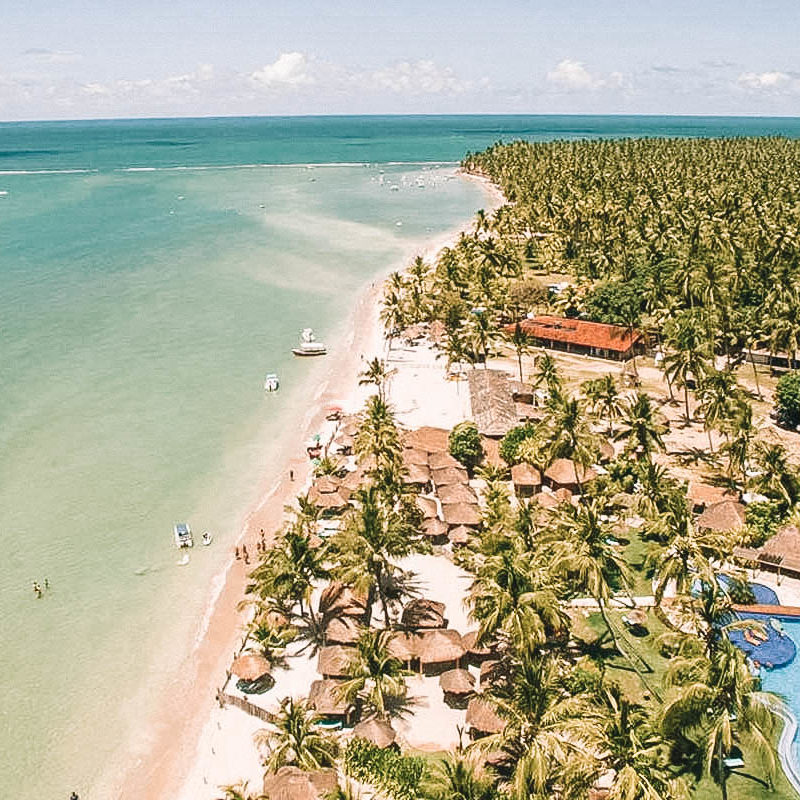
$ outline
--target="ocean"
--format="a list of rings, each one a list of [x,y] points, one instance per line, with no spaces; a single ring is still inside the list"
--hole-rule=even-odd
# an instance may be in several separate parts
[[[100,776],[131,748],[151,702],[200,633],[213,586],[265,473],[300,423],[309,399],[302,393],[322,365],[293,359],[289,351],[307,324],[336,348],[358,292],[393,266],[401,267],[429,240],[467,221],[486,199],[479,185],[455,176],[455,161],[498,140],[625,136],[800,135],[797,118],[465,117],[329,117],[121,121],[0,124],[0,564],[0,796],[92,799]],[[171,526],[182,519],[216,536],[212,547],[195,549],[189,566],[178,568]],[[262,389],[265,371],[280,373],[282,392],[267,398]],[[31,582],[47,579],[51,587],[37,600]]]

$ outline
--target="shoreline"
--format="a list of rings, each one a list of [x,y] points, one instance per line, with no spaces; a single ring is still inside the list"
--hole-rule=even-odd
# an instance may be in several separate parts
[[[243,612],[238,608],[244,596],[248,572],[255,564],[246,565],[230,556],[211,581],[211,589],[188,662],[191,669],[179,677],[182,691],[171,692],[159,706],[157,717],[146,721],[152,732],[146,749],[132,758],[115,782],[116,798],[175,797],[194,800],[193,777],[197,783],[206,757],[201,746],[218,707],[215,696],[235,651],[241,647]],[[253,554],[262,529],[270,546],[285,517],[284,506],[295,498],[310,476],[310,462],[301,447],[324,420],[326,405],[342,405],[348,413],[359,409],[369,389],[357,385],[363,359],[380,354],[386,342],[379,315],[384,283],[393,270],[406,268],[413,255],[408,254],[384,269],[362,288],[335,341],[334,358],[320,378],[309,378],[311,401],[291,445],[275,460],[280,466],[277,480],[271,471],[261,480],[255,504],[245,513],[235,545],[250,542]],[[457,227],[426,242],[417,252],[428,261],[456,240],[472,224],[472,216]],[[480,185],[487,196],[486,211],[492,211],[506,201],[500,189],[486,178],[457,170],[457,175]],[[289,480],[289,471],[294,470],[294,480]]]

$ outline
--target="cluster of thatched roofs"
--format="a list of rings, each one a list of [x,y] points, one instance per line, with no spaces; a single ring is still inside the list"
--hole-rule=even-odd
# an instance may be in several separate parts
[[[477,496],[470,485],[467,471],[449,452],[449,431],[428,426],[404,434],[403,462],[409,473],[408,481],[419,486],[422,491],[431,496],[420,495],[416,500],[423,517],[422,533],[435,542],[450,540],[454,545],[467,543],[470,530],[480,525],[482,519]]]

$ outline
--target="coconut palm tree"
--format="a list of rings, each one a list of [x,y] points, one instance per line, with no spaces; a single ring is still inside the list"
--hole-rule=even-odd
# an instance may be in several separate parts
[[[728,798],[727,785],[728,771],[723,762],[736,744],[747,745],[750,751],[762,758],[770,776],[775,773],[776,763],[772,740],[777,721],[771,710],[771,695],[758,690],[759,680],[752,675],[742,652],[725,638],[710,658],[703,656],[672,659],[665,681],[674,688],[661,710],[660,723],[665,737],[683,743],[689,742],[702,756],[706,772],[717,780],[723,800]]]
[[[387,369],[385,361],[376,357],[367,363],[366,367],[359,375],[359,385],[375,385],[377,389],[379,400],[385,403],[386,397],[385,393],[386,389],[386,385],[394,370]]]
[[[476,752],[457,751],[444,759],[436,761],[431,770],[430,776],[422,794],[425,800],[495,800],[499,797],[493,776],[487,772]]]
[[[671,348],[664,356],[663,367],[666,377],[684,391],[686,420],[691,420],[688,395],[690,381],[700,382],[708,370],[708,366],[711,355],[708,351],[704,329],[697,314],[686,311],[678,315],[667,327],[667,341]]]
[[[236,784],[228,785],[219,788],[225,793],[224,800],[267,800],[267,796],[261,793],[255,794],[248,792],[248,781],[242,781]]]
[[[475,746],[490,751],[503,750],[513,767],[511,788],[520,797],[551,796],[564,766],[570,758],[586,755],[594,734],[595,716],[588,698],[583,695],[571,695],[564,691],[561,675],[562,666],[553,655],[536,655],[525,651],[512,661],[509,680],[500,682],[490,688],[488,698],[506,724],[503,732],[478,740]]]
[[[698,389],[698,396],[700,403],[698,410],[703,414],[704,426],[707,433],[710,451],[715,451],[711,434],[712,430],[723,430],[731,420],[736,407],[737,399],[742,396],[734,373],[728,370],[717,370],[711,369],[703,377]]]
[[[379,395],[372,395],[366,402],[359,429],[355,439],[355,452],[359,459],[371,458],[376,467],[396,465],[401,461],[402,446],[392,410]]]
[[[800,479],[795,469],[790,466],[785,449],[782,445],[758,442],[755,449],[755,461],[758,471],[752,481],[754,488],[765,495],[779,501],[786,507],[790,507],[796,504],[800,498]]]
[[[545,386],[551,399],[561,394],[563,386],[556,359],[546,351],[541,351],[535,360],[534,387],[538,389],[543,385]]]
[[[620,428],[615,435],[615,440],[626,442],[626,451],[646,460],[651,460],[652,452],[663,451],[665,447],[662,437],[666,430],[665,426],[656,419],[656,412],[653,407],[649,395],[640,391],[633,398],[629,399],[623,408]]]
[[[585,469],[596,460],[598,449],[598,440],[585,413],[584,405],[579,398],[559,396],[549,405],[544,427],[544,445],[550,462],[558,458],[570,458]],[[580,477],[576,472],[579,488],[582,492]]]
[[[359,698],[368,712],[383,716],[400,713],[404,709],[406,694],[405,676],[409,674],[404,668],[401,661],[390,654],[388,647],[392,631],[368,629],[361,633],[356,643],[350,662],[346,667],[348,677],[340,686],[341,696],[350,703]]]
[[[514,327],[513,332],[509,335],[505,334],[505,340],[514,347],[518,363],[518,370],[520,383],[524,380],[523,375],[522,356],[531,352],[531,346],[529,338],[522,328],[518,321]]]
[[[608,422],[608,432],[610,436],[614,437],[614,421],[620,417],[624,406],[613,375],[608,374],[603,377],[585,382],[582,388],[593,412]]]
[[[612,532],[608,523],[601,520],[602,506],[596,499],[576,506],[569,504],[561,504],[557,523],[552,532],[553,542],[551,568],[554,573],[563,575],[575,592],[585,592],[595,600],[607,630],[616,648],[618,640],[607,615],[608,602],[617,590],[627,591],[631,584],[628,566],[622,553],[612,544]]]
[[[544,563],[542,555],[507,550],[486,559],[476,576],[467,599],[472,615],[478,622],[478,641],[483,643],[503,635],[520,648],[540,645],[557,634],[566,630],[568,622],[554,589],[555,583]]]
[[[295,766],[303,770],[311,771],[334,766],[338,751],[338,746],[334,738],[320,732],[317,723],[319,718],[305,701],[286,698],[281,703],[280,709],[269,728],[261,729],[254,734],[254,740],[259,747],[266,750],[265,764],[267,771],[273,773],[283,766]]]
[[[369,485],[356,491],[353,496],[356,506],[346,516],[343,529],[331,539],[331,557],[334,563],[332,570],[333,575],[366,594],[378,594],[386,627],[391,624],[387,592],[392,576],[397,570],[395,560],[411,554],[418,545],[412,537],[413,531],[407,521],[393,509],[385,507],[377,487]]]

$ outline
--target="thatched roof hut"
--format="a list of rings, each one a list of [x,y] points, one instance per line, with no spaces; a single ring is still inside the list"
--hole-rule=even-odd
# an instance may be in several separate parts
[[[309,490],[307,496],[308,501],[319,508],[324,511],[341,511],[348,507],[349,503],[349,491],[343,486],[338,487],[336,491],[332,492],[320,492],[314,484]]]
[[[467,707],[466,720],[466,725],[473,731],[479,734],[492,734],[501,733],[505,727],[505,722],[498,714],[493,705],[483,697],[479,696],[471,697]]]
[[[353,470],[348,472],[341,480],[341,486],[352,492],[359,488],[365,477],[365,470],[360,466]]]
[[[325,631],[325,643],[331,645],[352,645],[356,643],[364,627],[353,617],[343,616],[331,620]]]
[[[421,529],[421,533],[428,538],[435,541],[447,539],[448,531],[448,525],[437,517],[429,517],[422,522]]]
[[[447,535],[448,539],[453,545],[462,546],[469,543],[471,533],[472,533],[471,529],[464,525],[459,525],[450,529]]]
[[[321,475],[314,480],[313,486],[319,493],[326,494],[337,492],[341,486],[340,480],[330,475]]]
[[[502,673],[503,669],[501,662],[495,658],[486,660],[480,665],[480,682],[482,687],[485,685],[495,682]]]
[[[481,369],[468,372],[468,379],[472,416],[476,423],[479,433],[488,437],[500,438],[518,424],[517,411],[510,382],[506,373],[495,370]]]
[[[428,464],[431,469],[441,469],[451,467],[459,470],[464,468],[462,464],[447,451],[440,451],[438,452],[430,453],[428,459]]]
[[[454,669],[443,672],[439,679],[439,683],[444,693],[459,696],[468,695],[474,692],[475,686],[475,679],[466,669]]]
[[[438,517],[438,507],[435,500],[427,497],[417,496],[415,499],[415,503],[421,512],[424,519]]]
[[[477,504],[455,503],[455,504],[442,504],[442,515],[445,522],[451,526],[478,526],[481,522],[481,515],[480,510]]]
[[[373,716],[361,722],[353,728],[353,735],[358,738],[365,739],[383,750],[395,743],[397,734],[388,721],[382,718]]]
[[[246,682],[251,683],[258,680],[271,672],[271,664],[263,655],[256,653],[244,653],[235,659],[231,667],[231,672],[240,679]]]
[[[431,481],[431,474],[429,468],[423,465],[411,464],[406,469],[406,473],[404,477],[404,482],[408,485],[419,486],[423,487],[428,485]]]
[[[542,475],[536,467],[524,462],[511,467],[511,478],[515,488],[520,493],[531,494],[542,485]]]
[[[319,603],[318,610],[323,613],[335,616],[349,616],[357,618],[365,618],[367,611],[367,598],[353,589],[338,581],[331,581],[321,593]]]
[[[551,492],[542,492],[535,495],[533,499],[537,503],[544,509],[555,509],[560,503],[559,499]]]
[[[734,549],[734,556],[754,562],[761,568],[780,573],[792,574],[796,576],[800,575],[800,529],[794,525],[785,525],[760,548],[748,548],[738,547]]]
[[[429,455],[427,451],[408,447],[404,447],[402,454],[402,459],[403,463],[406,467],[410,467],[412,465],[429,466]]]
[[[500,468],[504,468],[507,466],[505,461],[501,457],[499,451],[499,440],[481,436],[481,443],[484,455],[482,463],[491,465]]]
[[[491,655],[491,649],[485,646],[477,644],[478,632],[477,630],[473,630],[462,635],[462,643],[467,650],[469,655],[478,658],[484,658]]]
[[[468,484],[468,474],[465,468],[446,467],[439,469],[432,469],[431,472],[432,481],[437,488],[445,485],[460,484]]]
[[[353,657],[353,649],[339,645],[330,645],[321,648],[319,652],[317,671],[325,678],[333,678],[346,677],[348,674],[348,669]]]
[[[448,451],[449,441],[449,430],[427,426],[406,432],[403,438],[403,442],[405,447],[426,451],[427,453],[442,452]]]
[[[558,458],[545,470],[544,477],[553,489],[564,487],[574,491],[579,491],[581,485],[584,485],[597,477],[597,472],[590,466],[585,468],[570,459],[564,458]]]
[[[457,664],[466,652],[461,640],[460,634],[456,630],[445,629],[429,630],[423,634],[419,655],[420,663],[423,667],[430,666],[438,666],[448,664]]]
[[[709,506],[697,519],[696,527],[721,532],[728,532],[741,529],[745,523],[745,507],[742,503],[732,500],[724,500]]]
[[[400,660],[407,665],[418,658],[422,643],[422,638],[421,634],[403,631],[397,631],[392,636],[387,643],[387,647],[389,654]]]
[[[343,699],[341,689],[345,681],[331,679],[313,680],[309,689],[308,700],[309,706],[321,716],[328,717],[339,717],[348,715],[353,708],[353,704]]]
[[[403,626],[412,629],[436,629],[446,627],[445,612],[445,607],[443,603],[423,598],[416,598],[405,605],[402,613],[401,622]]]
[[[336,790],[338,785],[336,771],[332,769],[309,772],[305,772],[294,766],[283,766],[274,774],[268,774],[264,775],[263,792],[268,800],[323,800]]]
[[[437,488],[437,496],[442,504],[453,504],[464,503],[472,505],[478,504],[476,492],[469,485],[462,483],[455,483],[457,484],[444,485]]]

